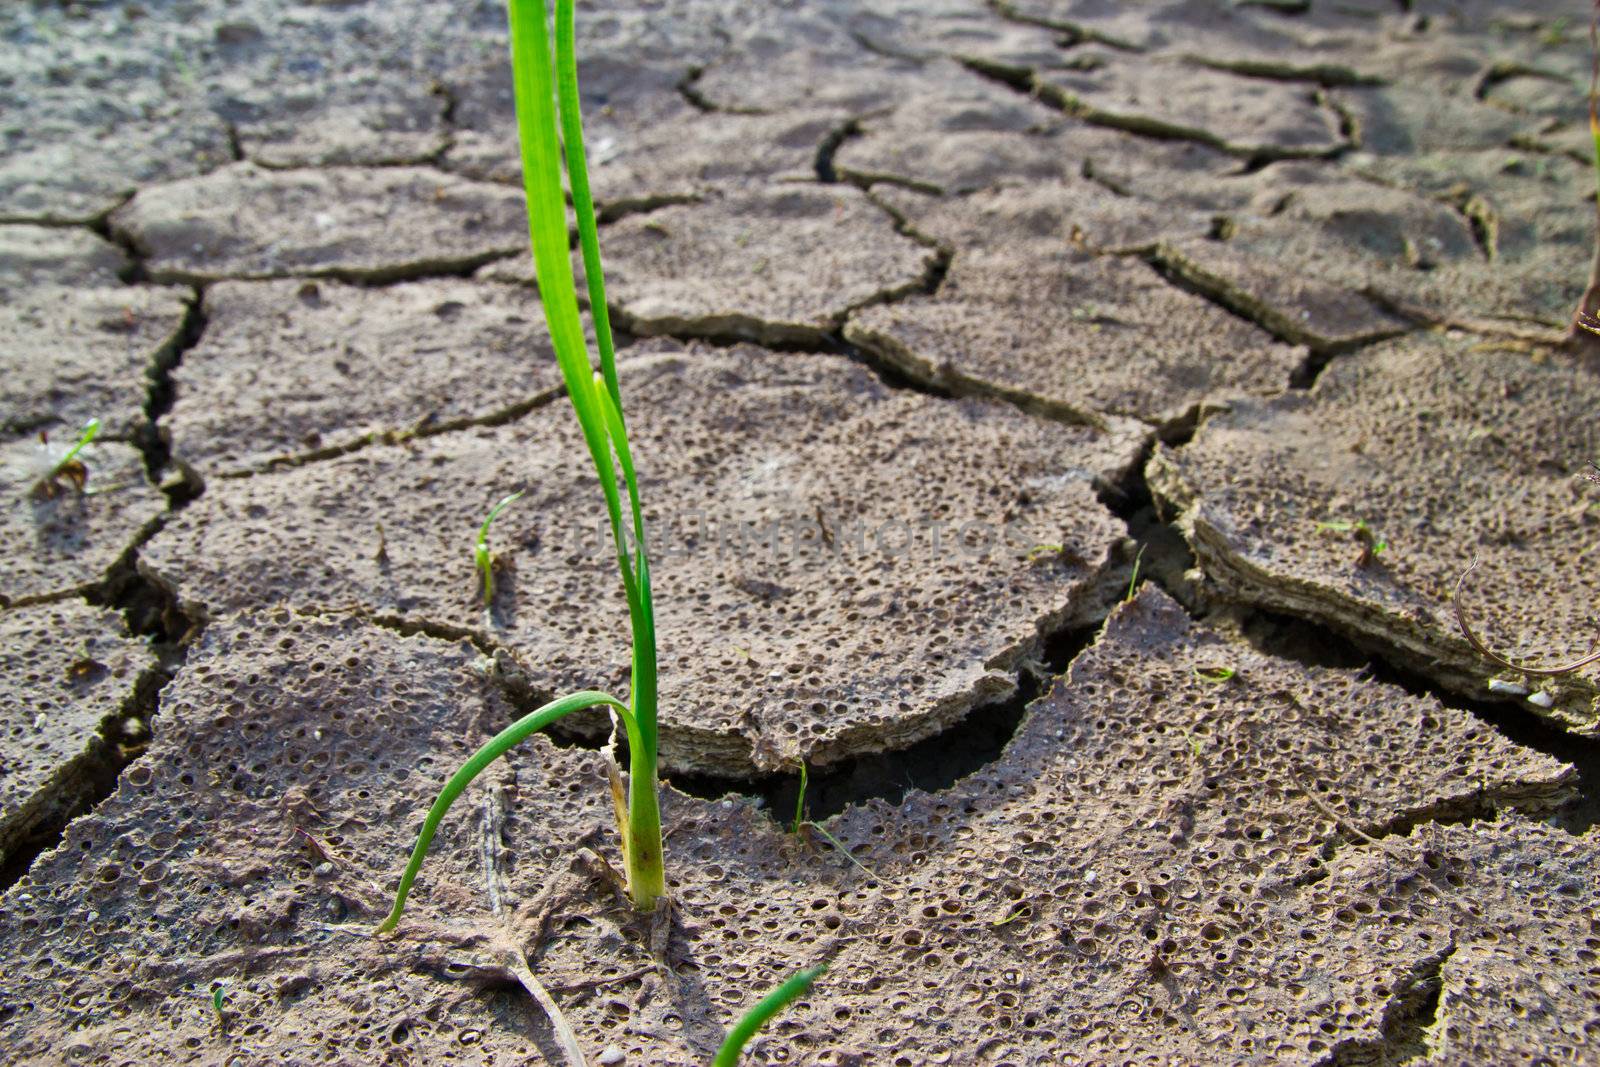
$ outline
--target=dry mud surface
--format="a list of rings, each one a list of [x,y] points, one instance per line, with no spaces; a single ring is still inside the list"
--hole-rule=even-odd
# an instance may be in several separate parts
[[[751,6],[724,0],[596,0],[577,16],[588,146],[658,593],[670,925],[620,907],[597,858],[616,856],[597,718],[572,720],[493,767],[450,813],[396,937],[373,937],[423,813],[446,774],[511,718],[572,687],[627,688],[625,611],[529,267],[500,4],[143,1],[8,5],[0,182],[0,694],[0,1050],[16,1064],[565,1063],[550,1020],[517,975],[524,959],[570,1022],[590,1064],[704,1064],[741,1010],[804,964],[831,970],[750,1046],[750,1062],[833,1065],[1600,1063],[1600,669],[1548,679],[1501,667],[1461,636],[1450,596],[1474,560],[1464,605],[1490,649],[1526,666],[1581,658],[1591,646],[1600,592],[1600,487],[1579,476],[1600,454],[1600,377],[1559,342],[1594,253],[1584,4],[1361,0],[876,0]],[[87,419],[102,419],[84,493],[34,489]],[[497,594],[482,604],[470,544],[490,504],[524,491],[493,529]],[[814,825],[790,832],[802,761]]]

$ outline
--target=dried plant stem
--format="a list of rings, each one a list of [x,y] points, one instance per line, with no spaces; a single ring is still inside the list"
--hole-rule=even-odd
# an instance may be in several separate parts
[[[497,954],[501,965],[513,975],[549,1018],[556,1038],[569,1067],[587,1067],[587,1063],[573,1030],[559,1006],[532,970],[525,953],[509,935]],[[506,897],[501,863],[504,819],[504,801],[499,788],[490,789],[484,801],[480,853],[483,863],[485,881],[493,913],[502,920],[506,911]]]
[[[1571,663],[1556,667],[1536,667],[1517,664],[1493,652],[1475,633],[1467,621],[1463,604],[1463,592],[1467,578],[1480,566],[1481,560],[1474,559],[1465,571],[1458,577],[1453,596],[1453,605],[1459,628],[1468,642],[1478,653],[1499,666],[1532,676],[1553,677],[1564,675],[1600,661],[1600,648],[1594,649],[1583,657]]]

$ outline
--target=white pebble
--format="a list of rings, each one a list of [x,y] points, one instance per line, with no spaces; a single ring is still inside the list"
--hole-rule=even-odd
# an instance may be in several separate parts
[[[1490,692],[1518,696],[1526,696],[1529,691],[1525,686],[1497,678],[1488,679],[1487,687]]]
[[[598,1055],[597,1062],[606,1067],[623,1063],[625,1059],[625,1055],[618,1045],[613,1044],[608,1046]]]
[[[1553,694],[1547,691],[1539,691],[1528,696],[1528,702],[1534,704],[1542,708],[1548,708],[1552,706],[1554,702],[1554,698]]]

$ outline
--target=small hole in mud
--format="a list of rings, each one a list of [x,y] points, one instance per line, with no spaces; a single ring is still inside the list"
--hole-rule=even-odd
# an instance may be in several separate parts
[[[394,1027],[390,1033],[389,1037],[392,1042],[396,1044],[403,1044],[408,1041],[410,1034],[410,1030],[409,1023],[402,1021]]]

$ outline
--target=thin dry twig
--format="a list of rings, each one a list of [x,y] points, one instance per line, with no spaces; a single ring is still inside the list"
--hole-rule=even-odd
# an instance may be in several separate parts
[[[556,1002],[530,968],[522,951],[513,945],[506,945],[501,954],[501,963],[516,976],[518,980],[547,1014],[554,1028],[556,1040],[571,1067],[588,1067],[577,1040],[576,1036]]]
[[[507,935],[497,947],[497,961],[512,974],[546,1014],[551,1023],[556,1041],[570,1067],[588,1067],[575,1034],[559,1006],[530,968],[525,952]],[[503,922],[506,910],[506,897],[501,866],[502,835],[504,820],[504,801],[500,787],[489,789],[484,803],[480,852],[484,867],[484,875],[493,914]]]
[[[603,978],[586,979],[568,983],[557,984],[549,988],[554,992],[566,994],[596,989],[611,985],[623,984],[646,976],[655,972],[657,968],[653,965],[646,965],[620,975]]]
[[[1467,578],[1477,569],[1481,561],[1475,558],[1467,569],[1458,577],[1453,596],[1453,605],[1458,625],[1467,641],[1478,653],[1498,665],[1530,676],[1553,677],[1568,674],[1583,667],[1600,661],[1600,645],[1594,648],[1582,658],[1566,665],[1546,668],[1519,665],[1493,652],[1472,630],[1466,618],[1463,603],[1463,592]]]
[[[497,786],[487,790],[483,802],[483,830],[480,843],[480,856],[484,870],[484,875],[492,912],[497,917],[503,917],[505,910],[505,891],[499,859],[500,849],[503,842],[504,812],[504,801],[501,787]]]
[[[1290,780],[1324,816],[1330,819],[1336,827],[1350,834],[1354,837],[1380,850],[1400,863],[1409,863],[1413,860],[1390,849],[1386,843],[1366,833],[1347,819],[1341,816],[1301,779],[1292,769],[1287,772]]]

